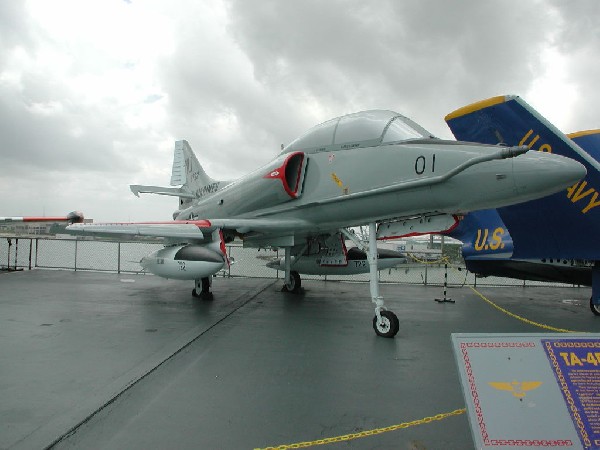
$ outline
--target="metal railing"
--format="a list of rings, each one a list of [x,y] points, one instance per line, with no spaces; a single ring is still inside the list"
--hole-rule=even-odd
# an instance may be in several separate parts
[[[126,242],[110,240],[61,239],[52,237],[38,237],[6,236],[0,238],[0,270],[4,271],[42,269],[57,269],[79,271],[94,271],[118,273],[144,273],[139,263],[141,258],[163,247],[159,242],[133,241]],[[279,257],[279,253],[274,250],[245,248],[239,243],[235,242],[227,245],[227,251],[234,264],[220,272],[217,276],[263,278],[282,278],[282,273],[266,267],[267,260]],[[392,268],[380,271],[380,281],[386,283],[397,283],[442,286],[446,277],[443,263],[429,263],[412,262]],[[553,286],[562,284],[527,281],[497,277],[477,278],[465,269],[464,262],[460,261],[448,268],[447,277],[449,286],[474,285],[499,286]],[[305,279],[336,280],[341,281],[368,282],[370,276],[366,273],[352,276],[333,276],[301,275]]]

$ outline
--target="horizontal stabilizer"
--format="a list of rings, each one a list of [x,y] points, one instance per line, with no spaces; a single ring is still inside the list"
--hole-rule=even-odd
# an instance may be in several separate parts
[[[134,185],[130,185],[130,189],[138,198],[140,193],[148,193],[152,194],[170,196],[174,196],[182,198],[187,198],[192,199],[196,196],[184,188],[173,188],[157,186]]]

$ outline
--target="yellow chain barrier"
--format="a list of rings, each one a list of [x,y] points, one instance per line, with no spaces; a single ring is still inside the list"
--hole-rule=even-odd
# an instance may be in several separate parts
[[[413,254],[409,253],[407,253],[407,257],[408,256],[413,260],[418,263],[422,264],[431,265],[445,263],[449,263],[449,261],[447,257],[442,257],[439,259],[434,261],[422,260],[418,258]]]
[[[505,309],[486,297],[473,286],[467,285],[477,296],[499,311],[511,317],[528,324],[544,329],[556,332],[567,333],[573,333],[579,331],[559,328],[533,321],[524,317],[520,316]],[[460,269],[452,265],[447,257],[443,257],[439,260],[435,262],[422,261],[409,254],[410,257],[416,261],[423,264],[434,264],[442,262],[446,263],[449,267],[458,272]]]
[[[465,408],[446,413],[439,414],[421,419],[403,423],[396,425],[359,432],[328,438],[291,444],[287,444],[271,447],[267,447],[263,449],[259,448],[254,450],[285,450],[290,449],[305,448],[313,446],[330,444],[332,443],[343,442],[375,435],[419,425],[430,423],[434,421],[439,421],[452,416],[460,415],[466,412]]]
[[[523,322],[540,328],[552,331],[566,333],[572,333],[576,331],[554,327],[533,321],[518,315],[507,310],[501,307],[486,297],[480,292],[472,286],[468,286],[471,290],[487,303],[501,312],[507,315]]]

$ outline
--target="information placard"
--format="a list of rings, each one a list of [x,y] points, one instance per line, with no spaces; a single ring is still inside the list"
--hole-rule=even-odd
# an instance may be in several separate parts
[[[600,448],[600,334],[486,334],[453,334],[452,338],[471,427],[476,448],[486,449],[547,448],[580,448],[591,449]]]
[[[586,339],[542,339],[543,346],[549,358],[562,393],[577,431],[584,446],[588,448],[600,448],[600,338],[588,338]]]

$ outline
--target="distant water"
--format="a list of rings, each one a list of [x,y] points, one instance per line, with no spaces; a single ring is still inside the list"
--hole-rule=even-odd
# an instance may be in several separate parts
[[[38,238],[19,238],[18,243],[13,237],[10,248],[6,237],[0,237],[0,268],[14,267],[16,258],[17,267],[27,268],[31,257],[32,268],[103,271],[134,273],[143,272],[139,262],[141,258],[163,247],[161,244],[148,242],[131,242],[97,241]],[[283,278],[283,273],[266,267],[266,262],[277,257],[281,257],[284,253],[271,250],[244,249],[240,244],[227,245],[228,253],[235,261],[230,268],[223,271],[216,276],[226,276],[264,278]],[[393,269],[381,270],[380,275],[381,282],[414,284],[443,285],[445,271],[443,265],[436,264],[428,265],[411,263],[400,265]],[[474,275],[465,271],[464,266],[460,271],[453,267],[447,270],[448,284],[454,286],[475,283]],[[497,277],[477,278],[476,285],[515,286],[523,286],[523,281]],[[303,279],[321,279],[369,282],[369,273],[351,276],[319,276],[303,275]],[[555,284],[528,281],[527,286],[546,286]]]

